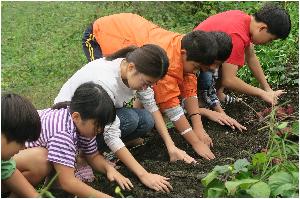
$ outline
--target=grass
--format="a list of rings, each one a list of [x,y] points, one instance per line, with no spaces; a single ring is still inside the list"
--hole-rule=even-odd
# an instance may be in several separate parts
[[[261,5],[261,2],[237,2],[235,3],[225,2],[125,2],[36,2],[1,2],[2,35],[1,40],[1,86],[2,91],[11,91],[27,97],[31,100],[38,109],[50,107],[64,82],[76,71],[83,66],[87,62],[81,47],[81,40],[83,32],[89,24],[99,17],[106,15],[123,12],[133,12],[141,15],[166,29],[177,32],[184,33],[191,31],[196,24],[210,15],[223,10],[230,9],[245,9],[249,11]],[[294,7],[298,12],[298,5],[296,1]],[[292,41],[290,45],[294,45]],[[298,14],[296,21],[298,21]],[[298,36],[298,30],[296,32]]]

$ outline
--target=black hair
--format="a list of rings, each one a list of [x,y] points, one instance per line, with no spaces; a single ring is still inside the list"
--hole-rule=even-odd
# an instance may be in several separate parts
[[[287,11],[282,8],[278,7],[277,6],[270,3],[266,3],[260,10],[253,15],[256,21],[265,23],[268,27],[268,32],[274,35],[279,38],[284,39],[289,35],[291,28],[291,22],[290,17]]]
[[[187,54],[187,61],[193,61],[207,65],[209,65],[213,64],[217,57],[217,53],[218,45],[214,36],[213,35],[203,31],[197,30],[191,32],[186,34],[182,39],[181,44],[181,48],[186,50]]]
[[[162,79],[165,76],[168,70],[169,64],[169,60],[166,51],[157,45],[151,44],[146,44],[140,47],[133,46],[129,46],[118,51],[117,51],[111,55],[106,57],[106,60],[110,60],[109,61],[113,60],[117,58],[126,58],[126,61],[134,63],[137,71],[151,77]]]
[[[232,44],[232,40],[230,36],[227,33],[223,32],[216,32],[212,31],[214,32],[209,32],[214,35],[218,45],[217,60],[220,61],[224,62],[225,61],[229,58],[230,54],[231,54],[233,45]]]
[[[41,123],[39,115],[36,109],[32,103],[26,98],[16,94],[12,93],[7,93],[2,95],[1,100],[1,133],[3,133],[9,142],[11,141],[15,141],[18,143],[23,144],[27,141],[35,141],[39,138],[41,130]]]
[[[106,91],[99,85],[92,82],[88,82],[82,84],[76,89],[72,98],[70,102],[61,102],[54,105],[51,109],[56,109],[65,108],[69,105],[71,114],[75,112],[78,112],[83,120],[94,119],[96,120],[96,124],[98,128],[103,128],[114,121],[116,117],[116,112],[114,104],[112,100]]]

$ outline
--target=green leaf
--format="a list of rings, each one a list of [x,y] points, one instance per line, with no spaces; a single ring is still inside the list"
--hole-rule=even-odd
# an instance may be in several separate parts
[[[224,197],[225,195],[226,190],[221,188],[209,188],[208,190],[207,197],[210,198],[217,198]]]
[[[293,132],[291,132],[295,135],[298,135],[299,137],[299,121],[297,121],[293,123],[292,126]]]
[[[267,162],[267,160],[266,153],[256,153],[252,158],[252,162],[253,166],[255,166],[259,164],[263,164],[263,163]]]
[[[260,181],[256,183],[250,187],[251,188],[245,191],[253,197],[256,198],[268,198],[270,195],[271,191],[269,187],[265,182]]]
[[[289,197],[294,194],[297,190],[296,189],[297,184],[298,186],[298,181],[296,186],[296,182],[297,180],[293,179],[293,175],[296,175],[297,172],[296,172],[292,175],[286,172],[282,171],[275,173],[269,177],[269,183],[268,183],[271,189],[271,192],[274,197],[280,195],[284,197]]]
[[[288,122],[281,122],[277,127],[279,130],[284,129],[286,126],[287,128]]]
[[[215,179],[218,175],[218,173],[217,172],[213,170],[212,172],[208,173],[206,177],[204,177],[201,181],[204,186],[208,186],[209,183]]]
[[[220,166],[218,165],[212,170],[215,171],[220,174],[223,174],[229,171],[230,170],[232,170],[232,167],[228,165],[226,165]]]
[[[243,185],[247,185],[255,183],[259,181],[260,180],[252,179],[243,179],[241,180],[233,181],[229,181],[225,182],[225,187],[227,188],[229,195],[234,195],[237,190],[239,187],[239,186]]]
[[[247,166],[250,165],[250,164],[247,159],[238,159],[234,164],[234,169],[233,173],[237,173],[241,171],[247,172],[248,171]]]

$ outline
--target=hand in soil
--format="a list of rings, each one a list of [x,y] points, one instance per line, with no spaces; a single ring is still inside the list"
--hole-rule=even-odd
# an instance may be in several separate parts
[[[196,132],[197,137],[204,143],[209,147],[213,147],[213,143],[211,138],[210,137],[205,131],[204,129],[201,133],[198,133]]]
[[[115,168],[111,167],[108,169],[107,170],[107,178],[111,181],[116,181],[124,191],[125,189],[125,188],[129,190],[131,190],[132,187],[133,189],[133,185],[129,179],[125,177],[116,170]]]
[[[248,129],[246,127],[242,125],[234,119],[227,115],[228,114],[220,113],[215,111],[211,111],[209,115],[208,114],[208,119],[209,119],[222,125],[227,125],[233,129],[237,128],[239,131],[246,130]]]
[[[148,187],[157,191],[167,192],[171,192],[169,191],[174,189],[168,181],[170,179],[163,176],[157,175],[159,174],[154,174],[147,172],[146,174],[140,177],[141,182]]]
[[[201,141],[198,141],[200,142],[196,142],[198,143],[192,146],[195,151],[198,154],[204,158],[208,160],[211,160],[215,158],[214,154],[213,154],[208,146],[209,145],[207,145]]]
[[[282,94],[287,93],[283,90],[279,90],[275,91],[271,90],[271,91],[264,92],[260,97],[265,101],[270,104],[275,105],[277,104],[278,99]]]
[[[197,163],[197,161],[186,153],[186,152],[180,149],[175,146],[174,146],[169,149],[170,162],[174,162],[179,160],[189,164],[192,163]]]

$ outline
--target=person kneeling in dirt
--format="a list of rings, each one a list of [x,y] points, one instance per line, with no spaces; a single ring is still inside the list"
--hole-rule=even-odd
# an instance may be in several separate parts
[[[227,33],[231,37],[233,46],[230,56],[222,65],[219,69],[219,76],[217,84],[217,95],[208,91],[214,89],[212,85],[214,77],[212,73],[201,73],[198,79],[198,83],[200,86],[202,81],[206,81],[207,84],[199,88],[198,94],[205,104],[209,106],[214,110],[223,114],[224,112],[218,101],[224,102],[226,104],[233,103],[239,101],[237,98],[224,94],[223,90],[226,88],[253,96],[257,96],[269,103],[274,105],[277,104],[278,97],[282,95],[285,91],[281,90],[273,91],[267,81],[254,49],[254,44],[265,44],[277,39],[284,39],[288,36],[291,29],[291,21],[288,13],[283,9],[267,3],[257,12],[251,16],[239,10],[232,10],[213,15],[202,22],[193,30],[212,31],[222,31]],[[237,72],[244,64],[245,60],[260,84],[261,88],[254,87],[246,83],[237,77]]]
[[[26,177],[32,185],[37,185],[43,179],[54,171],[58,174],[57,181],[59,186],[65,191],[79,197],[110,197],[110,196],[93,188],[76,178],[74,172],[77,164],[75,161],[76,153],[81,149],[87,162],[97,171],[106,174],[109,181],[115,181],[124,189],[131,189],[133,186],[130,180],[121,174],[106,161],[102,155],[100,155],[97,149],[96,135],[103,133],[104,127],[112,123],[116,117],[116,113],[114,105],[108,94],[101,86],[91,82],[87,82],[78,87],[70,101],[59,103],[50,108],[38,111],[42,125],[42,131],[40,136],[37,141],[25,142],[26,148],[15,155],[14,159],[17,163],[17,168],[22,172],[26,173]]]
[[[199,111],[201,115],[205,117],[222,125],[227,125],[234,129],[236,128],[241,131],[246,130],[246,128],[234,119],[227,115],[221,107],[216,93],[215,84],[215,80],[220,70],[216,69],[215,71],[199,71],[197,79],[198,79],[197,89],[199,105],[200,106]],[[231,38],[226,36],[224,32],[210,32],[215,35],[218,46],[218,50],[217,59],[221,64],[225,62],[229,57],[231,53],[232,49],[232,43]],[[214,110],[210,110],[210,108]]]
[[[32,103],[23,97],[16,94],[11,93],[7,93],[2,95],[1,100],[1,189],[2,187],[1,196],[5,198],[5,192],[10,192],[12,197],[38,197],[39,195],[35,189],[27,180],[17,168],[16,163],[12,156],[17,153],[24,148],[25,141],[35,141],[39,138],[41,130],[41,124],[40,119],[38,113]]]

